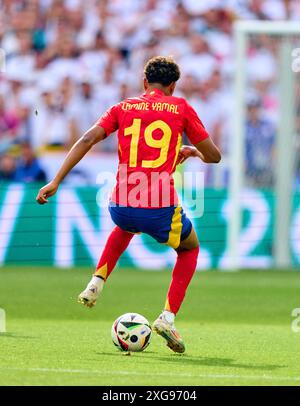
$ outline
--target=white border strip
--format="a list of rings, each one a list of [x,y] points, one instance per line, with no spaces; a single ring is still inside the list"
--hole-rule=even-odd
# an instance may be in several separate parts
[[[111,375],[114,376],[149,376],[156,377],[154,376],[169,377],[181,377],[196,378],[219,379],[240,379],[253,380],[284,381],[300,381],[300,376],[283,376],[261,375],[248,375],[226,374],[204,374],[174,373],[150,373],[142,371],[141,372],[129,371],[101,371],[97,370],[75,369],[42,368],[26,368],[10,367],[0,366],[0,371],[19,371],[30,372],[53,373],[80,374],[97,374],[103,376]]]

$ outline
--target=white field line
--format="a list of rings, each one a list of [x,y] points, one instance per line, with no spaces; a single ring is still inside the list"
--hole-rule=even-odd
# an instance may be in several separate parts
[[[0,371],[19,371],[30,372],[53,373],[80,374],[96,374],[104,376],[106,375],[119,376],[117,375],[126,376],[140,376],[141,374],[144,376],[177,377],[197,378],[218,379],[239,379],[279,381],[300,381],[300,376],[283,376],[261,375],[249,375],[227,374],[204,374],[174,373],[150,373],[130,371],[101,371],[97,370],[75,369],[42,368],[26,368],[10,367],[0,366]]]

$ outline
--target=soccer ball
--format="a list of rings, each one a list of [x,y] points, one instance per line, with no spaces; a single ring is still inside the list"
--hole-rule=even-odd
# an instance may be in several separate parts
[[[149,323],[147,319],[140,315],[136,313],[126,313],[118,318],[113,324],[111,331],[112,340],[114,344],[119,350],[127,352],[138,352],[142,351],[149,345],[151,338],[152,331]]]

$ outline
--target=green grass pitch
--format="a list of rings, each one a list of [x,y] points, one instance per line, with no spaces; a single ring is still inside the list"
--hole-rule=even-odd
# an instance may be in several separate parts
[[[145,352],[126,356],[118,351],[111,342],[110,333],[111,324],[120,315],[126,312],[139,312],[152,322],[161,310],[171,275],[170,271],[157,272],[117,269],[110,278],[96,307],[88,310],[76,303],[77,295],[85,286],[90,277],[91,268],[60,270],[52,268],[23,268],[5,267],[0,270],[0,307],[5,309],[7,316],[7,333],[0,334],[0,385],[210,385],[300,385],[300,333],[292,333],[292,309],[300,306],[300,273],[289,271],[243,271],[238,273],[214,272],[200,272],[195,275],[180,313],[177,319],[177,326],[185,340],[187,351],[182,355],[172,353],[160,337],[153,335],[151,344]]]

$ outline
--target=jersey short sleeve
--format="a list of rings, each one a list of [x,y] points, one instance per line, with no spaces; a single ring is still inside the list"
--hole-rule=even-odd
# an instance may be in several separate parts
[[[95,124],[105,129],[106,135],[107,136],[116,131],[119,127],[119,113],[120,109],[118,104],[116,104],[108,109],[100,118]]]
[[[186,102],[185,109],[185,126],[184,130],[190,142],[195,145],[196,144],[200,142],[209,137],[209,135],[206,130],[202,122],[195,111],[192,106],[187,103]]]

